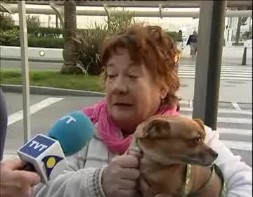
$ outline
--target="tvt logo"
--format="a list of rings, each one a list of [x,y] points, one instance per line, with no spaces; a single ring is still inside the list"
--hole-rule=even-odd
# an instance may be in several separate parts
[[[44,152],[48,150],[56,141],[46,136],[40,134],[38,135],[22,147],[19,151],[27,155],[29,155],[36,158]]]
[[[66,124],[69,124],[73,122],[76,122],[76,119],[73,117],[69,115],[67,115],[63,117],[59,120],[65,121]]]
[[[37,148],[39,152],[40,150],[40,152],[47,149],[49,147],[47,145],[41,144],[38,142],[34,140],[32,140],[31,145],[30,143],[29,147],[33,147],[33,149],[37,150]]]

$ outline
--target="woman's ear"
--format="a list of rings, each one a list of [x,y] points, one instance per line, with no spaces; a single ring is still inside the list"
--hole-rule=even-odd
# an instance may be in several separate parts
[[[162,84],[161,91],[161,100],[165,99],[168,93],[169,89],[167,86],[163,85]]]

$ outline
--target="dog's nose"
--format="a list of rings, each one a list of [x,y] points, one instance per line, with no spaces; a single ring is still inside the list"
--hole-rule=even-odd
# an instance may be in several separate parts
[[[218,157],[218,153],[216,151],[212,151],[212,156],[216,158]]]

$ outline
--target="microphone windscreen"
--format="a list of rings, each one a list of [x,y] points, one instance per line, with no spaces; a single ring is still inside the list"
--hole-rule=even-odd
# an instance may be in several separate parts
[[[94,134],[94,128],[93,124],[89,118],[89,117],[84,114],[83,112],[79,111],[75,111],[68,114],[57,121],[55,125],[51,128],[48,134],[48,136],[59,141],[65,155],[66,156],[68,156],[76,153],[81,150],[84,146],[88,144]]]

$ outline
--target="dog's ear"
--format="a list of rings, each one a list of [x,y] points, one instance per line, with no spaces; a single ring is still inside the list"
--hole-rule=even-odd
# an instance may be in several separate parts
[[[192,119],[204,130],[205,130],[203,121],[200,119]]]
[[[170,131],[171,127],[169,122],[168,121],[160,120],[153,120],[145,127],[144,128],[144,133],[143,138],[157,138],[168,137],[170,135]]]

